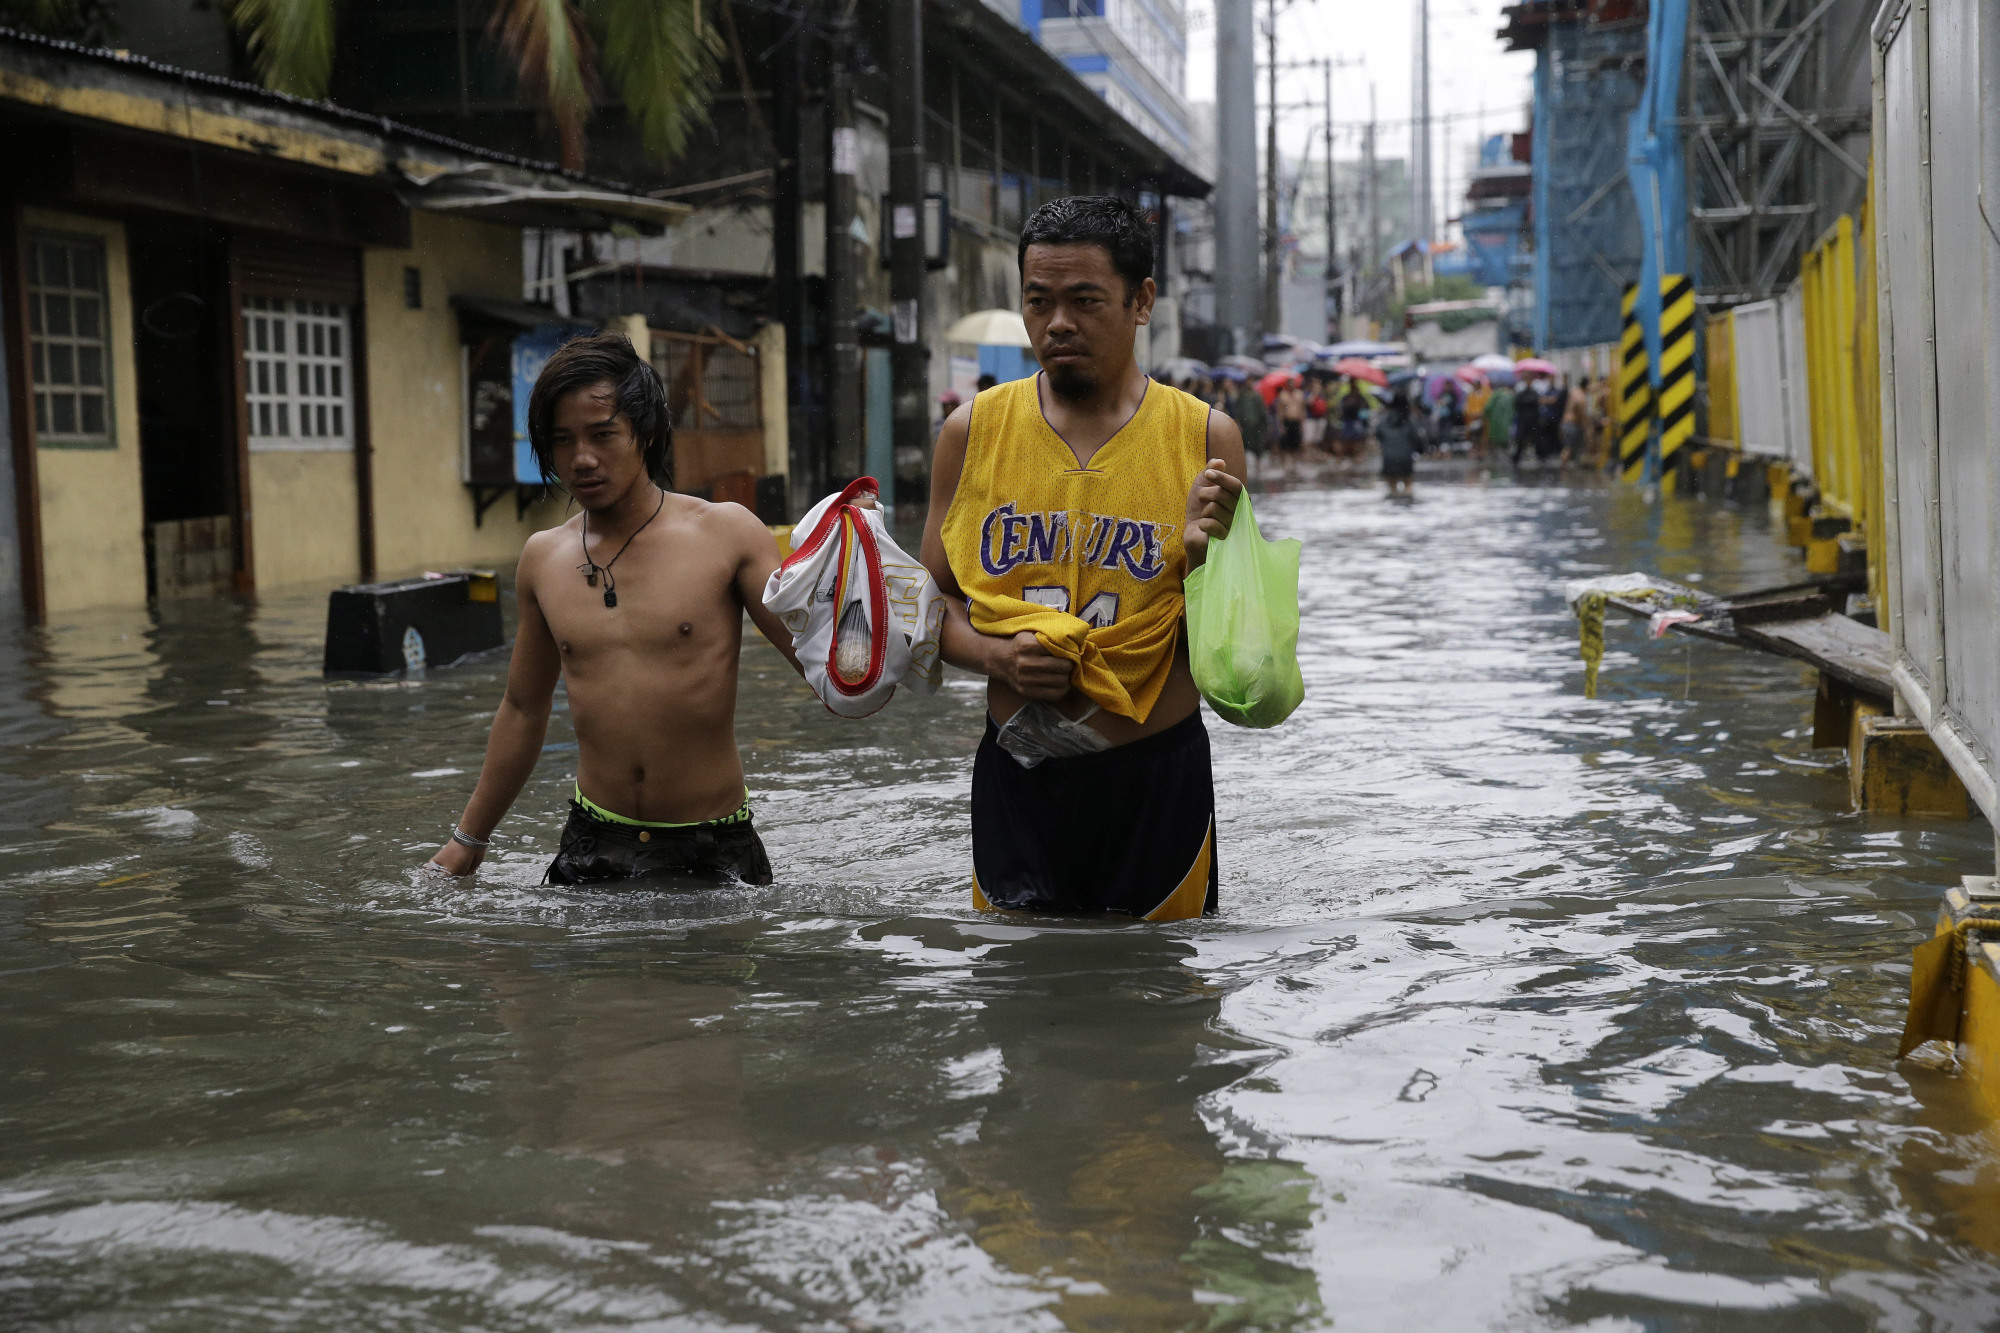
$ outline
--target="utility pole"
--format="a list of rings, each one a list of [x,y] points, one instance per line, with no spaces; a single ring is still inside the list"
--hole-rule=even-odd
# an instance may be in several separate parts
[[[1263,331],[1266,336],[1282,331],[1283,319],[1282,298],[1281,243],[1278,218],[1280,167],[1278,151],[1277,42],[1276,22],[1278,13],[1278,0],[1267,0],[1268,16],[1266,23],[1268,111],[1265,162],[1264,303]],[[1261,345],[1253,355],[1261,355]]]
[[[815,493],[832,488],[837,479],[852,479],[863,468],[860,359],[858,342],[855,244],[851,231],[855,215],[859,146],[854,118],[852,61],[854,26],[851,9],[843,8],[828,21],[830,54],[826,105],[827,157],[825,220],[826,380],[831,438]]]
[[[1431,240],[1432,224],[1431,195],[1431,161],[1430,76],[1428,0],[1416,0],[1412,90],[1411,141],[1412,228],[1415,240]]]
[[[922,0],[889,0],[890,216],[888,220],[893,338],[891,353],[893,440],[896,452],[911,448],[926,452],[929,444],[928,371],[921,335],[921,308],[926,269],[923,230],[923,86]],[[886,489],[883,502],[894,504],[893,479],[877,478]]]
[[[1218,173],[1214,214],[1214,285],[1217,321],[1229,340],[1223,354],[1250,352],[1252,338],[1261,326],[1258,277],[1255,0],[1216,0],[1216,91],[1218,143]]]
[[[1365,173],[1366,247],[1364,254],[1365,272],[1372,279],[1378,275],[1380,262],[1379,187],[1376,152],[1377,118],[1376,86],[1371,82],[1369,92],[1369,118],[1365,133],[1364,150]]]
[[[802,162],[803,150],[800,103],[807,76],[808,36],[802,29],[793,32],[786,45],[774,55],[773,99],[775,152],[772,207],[774,259],[773,302],[785,332],[785,377],[791,492],[785,499],[790,513],[801,512],[793,503],[803,495],[818,495],[814,450],[809,442],[812,413],[808,410],[811,388],[805,360],[805,324],[801,264]]]
[[[1326,184],[1326,249],[1325,278],[1327,311],[1334,341],[1339,339],[1342,313],[1339,286],[1339,269],[1337,239],[1334,136],[1335,131],[1332,92],[1333,59],[1327,58],[1323,63],[1325,112],[1324,149]]]

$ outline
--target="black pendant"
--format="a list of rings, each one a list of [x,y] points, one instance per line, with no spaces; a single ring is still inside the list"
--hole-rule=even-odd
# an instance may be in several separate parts
[[[617,605],[617,596],[614,590],[607,589],[604,594],[604,605],[608,608],[615,608]]]

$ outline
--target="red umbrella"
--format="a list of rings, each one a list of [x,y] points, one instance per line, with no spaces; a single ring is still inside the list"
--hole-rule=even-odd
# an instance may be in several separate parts
[[[1287,370],[1270,372],[1260,380],[1258,386],[1259,392],[1267,407],[1273,406],[1277,394],[1283,387],[1300,381],[1301,377],[1295,372]]]
[[[1558,367],[1544,359],[1531,357],[1517,361],[1514,368],[1517,375],[1540,376],[1555,376],[1560,374]]]
[[[1461,365],[1454,373],[1457,379],[1468,384],[1485,384],[1489,382],[1486,373],[1473,365]]]
[[[1368,361],[1360,358],[1344,358],[1337,362],[1333,369],[1337,374],[1370,383],[1378,387],[1387,387],[1388,380],[1384,372]]]

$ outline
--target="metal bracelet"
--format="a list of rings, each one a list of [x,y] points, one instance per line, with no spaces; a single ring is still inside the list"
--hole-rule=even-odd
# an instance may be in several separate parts
[[[450,836],[451,840],[474,850],[486,850],[490,845],[490,839],[477,839],[466,834],[455,825]]]

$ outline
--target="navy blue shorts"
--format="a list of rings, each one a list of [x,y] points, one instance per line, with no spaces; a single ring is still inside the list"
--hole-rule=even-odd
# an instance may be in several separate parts
[[[1199,708],[1187,718],[1148,738],[1097,753],[1049,760],[1025,769],[1000,747],[991,717],[974,761],[972,815],[976,907],[1051,912],[1113,912],[1156,921],[1210,915],[1217,911],[1219,879],[1215,844],[1213,783],[1209,741]]]

